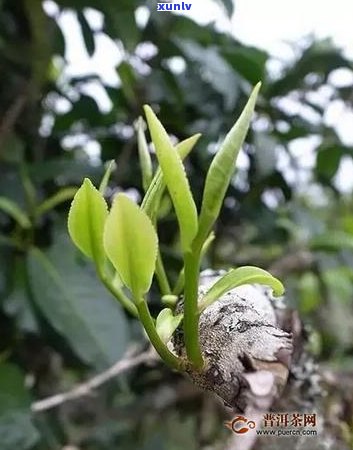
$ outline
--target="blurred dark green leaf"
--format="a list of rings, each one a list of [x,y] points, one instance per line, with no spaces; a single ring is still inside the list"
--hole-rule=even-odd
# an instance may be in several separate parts
[[[129,332],[124,314],[120,306],[105,290],[97,280],[92,270],[79,264],[72,246],[69,242],[65,231],[61,231],[56,237],[55,244],[49,252],[44,253],[37,249],[32,249],[28,257],[29,280],[34,302],[53,328],[65,338],[75,353],[86,363],[101,369],[110,365],[119,360],[124,352],[129,338]]]
[[[39,439],[39,434],[33,424],[30,409],[31,399],[25,387],[25,378],[15,365],[4,363],[0,363],[0,432],[1,440],[0,442],[1,450],[25,450],[33,448],[33,446]]]
[[[353,236],[349,234],[342,231],[337,231],[333,232],[328,232],[321,235],[315,236],[309,243],[310,248],[314,250],[337,252],[341,250],[349,249],[353,250]]]
[[[78,10],[77,17],[81,27],[82,35],[84,39],[85,45],[89,56],[93,56],[93,55],[95,51],[95,41],[93,31],[90,26],[83,12],[79,11]]]
[[[218,3],[224,6],[225,9],[228,15],[228,16],[232,16],[232,15],[234,11],[234,5],[233,0],[217,0]]]
[[[322,177],[326,180],[332,179],[336,174],[340,164],[342,156],[346,154],[353,156],[353,148],[339,144],[335,145],[322,145],[317,149],[317,153],[316,170],[318,176]]]

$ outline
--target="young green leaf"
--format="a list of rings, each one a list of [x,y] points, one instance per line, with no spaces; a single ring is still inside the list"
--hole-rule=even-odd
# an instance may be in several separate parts
[[[118,194],[115,199],[105,225],[104,234],[104,246],[106,254],[119,274],[124,284],[132,291],[136,298],[140,299],[141,296],[148,291],[151,285],[156,262],[158,243],[157,235],[153,226],[150,220],[144,211],[128,197],[124,194]]]
[[[212,286],[201,300],[199,304],[199,311],[201,312],[224,294],[241,285],[248,284],[263,284],[272,288],[275,296],[280,296],[284,294],[284,287],[282,283],[268,272],[259,268],[251,266],[246,266],[231,270],[221,278]]]
[[[142,173],[143,188],[146,193],[152,181],[153,174],[152,167],[152,162],[145,135],[144,130],[145,126],[145,122],[143,120],[140,116],[136,123],[138,149],[140,165]]]
[[[181,241],[184,252],[189,251],[193,240],[196,234],[198,226],[197,219],[197,212],[183,164],[178,154],[171,143],[168,135],[162,125],[149,106],[145,106],[145,111],[151,135],[155,148],[157,156],[163,175],[164,180],[166,184],[174,205],[180,228]]]
[[[106,170],[100,184],[99,188],[99,192],[103,195],[104,195],[112,172],[116,167],[114,160],[110,160],[106,167]]]
[[[104,226],[108,213],[107,205],[103,197],[100,193],[93,185],[90,180],[86,178],[74,197],[70,210],[68,218],[68,228],[71,239],[80,250],[87,256],[95,261],[99,265],[103,264],[105,257],[103,245],[103,234]]]
[[[181,322],[183,315],[181,314],[175,316],[170,308],[164,308],[159,314],[156,320],[156,329],[161,339],[164,343],[168,342],[172,336],[174,332]]]
[[[145,195],[141,206],[150,218],[154,217],[165,188],[165,185],[161,168],[158,168],[154,177],[150,185],[148,190]],[[191,137],[184,140],[177,144],[175,148],[181,160],[185,159],[194,147],[201,135],[200,134],[196,134]]]
[[[21,209],[18,205],[11,200],[5,197],[0,197],[0,210],[1,210],[15,220],[22,228],[27,229],[31,227],[31,223],[28,217]]]
[[[175,150],[176,150],[179,156],[182,161],[188,156],[200,138],[202,134],[198,133],[180,142],[175,146]]]
[[[220,149],[215,156],[208,171],[206,179],[199,222],[199,226],[198,237],[202,243],[208,234],[211,228],[218,216],[223,202],[224,197],[234,171],[237,157],[246,136],[254,109],[258,93],[262,83],[258,83],[255,87],[243,111],[235,124],[226,137]]]

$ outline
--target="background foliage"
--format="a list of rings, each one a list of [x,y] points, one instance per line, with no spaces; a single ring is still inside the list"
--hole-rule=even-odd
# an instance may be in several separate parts
[[[229,189],[223,211],[216,228],[216,238],[206,265],[212,267],[259,265],[281,276],[287,287],[289,303],[300,312],[310,331],[310,344],[319,361],[343,374],[353,371],[353,297],[353,216],[351,192],[342,194],[336,178],[341,162],[353,157],[353,149],[342,142],[335,129],[327,124],[325,114],[328,104],[337,99],[352,107],[351,87],[337,88],[332,82],[332,74],[342,67],[352,72],[352,63],[328,40],[317,42],[309,39],[295,48],[296,58],[275,71],[269,71],[270,55],[257,48],[245,46],[230,35],[215,30],[213,25],[201,26],[186,17],[156,13],[154,1],[128,0],[59,0],[53,14],[47,15],[40,0],[0,0],[0,167],[0,449],[59,449],[69,444],[85,449],[137,448],[154,449],[202,448],[227,434],[222,425],[222,410],[210,398],[195,391],[189,383],[163,367],[141,367],[104,386],[94,398],[85,398],[43,414],[31,414],[30,405],[33,400],[67,389],[120,359],[131,342],[145,342],[140,329],[96,280],[92,266],[77,253],[68,239],[65,222],[70,200],[85,175],[98,184],[106,161],[114,158],[118,164],[110,183],[109,198],[118,190],[128,190],[138,196],[142,191],[137,154],[134,124],[146,102],[157,110],[167,130],[179,141],[197,132],[204,134],[187,163],[194,195],[200,205],[204,177],[217,144],[234,122],[255,82],[264,81],[254,123],[240,161],[240,168]],[[106,34],[120,49],[121,59],[116,68],[119,84],[110,86],[94,73],[74,78],[65,72],[67,43],[57,21],[64,11],[74,11],[80,26],[88,55],[95,55],[97,35]],[[166,200],[160,227],[164,253],[171,276],[176,276],[180,263],[175,240],[175,219]],[[92,89],[92,81],[106,92],[112,108],[103,110]],[[351,439],[352,407],[340,415],[347,442]],[[103,14],[102,28],[97,28],[88,19],[89,7]],[[217,1],[228,15],[234,14],[231,0]],[[150,300],[156,313],[161,307],[157,295]],[[136,19],[147,12],[146,24]],[[99,156],[87,150],[99,147]]]

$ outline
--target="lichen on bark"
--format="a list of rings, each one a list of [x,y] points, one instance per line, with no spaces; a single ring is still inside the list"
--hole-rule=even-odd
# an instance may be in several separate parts
[[[195,370],[191,367],[187,367],[187,373],[194,383],[202,388],[216,393],[225,403],[236,411],[244,412],[249,405],[257,405],[261,408],[268,408],[286,384],[293,349],[291,333],[282,328],[274,304],[282,300],[273,300],[270,289],[259,285],[245,285],[236,288],[224,295],[203,311],[200,316],[199,327],[199,340],[205,363],[204,368],[200,371]],[[199,299],[217,280],[222,273],[208,270],[203,272],[200,277]],[[173,350],[180,356],[185,356],[182,326],[175,333],[171,343]],[[177,309],[182,311],[182,301]]]

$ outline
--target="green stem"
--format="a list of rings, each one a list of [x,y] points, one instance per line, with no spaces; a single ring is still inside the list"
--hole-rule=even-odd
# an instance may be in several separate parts
[[[169,350],[166,345],[161,339],[156,330],[154,320],[150,314],[150,312],[147,303],[144,299],[140,299],[137,303],[137,307],[140,319],[152,344],[160,356],[170,367],[174,369],[181,370],[182,366],[181,360],[177,357],[171,352]]]
[[[178,278],[173,290],[173,294],[176,295],[180,295],[183,290],[185,281],[185,279],[184,266],[179,273]],[[215,233],[211,232],[205,241],[202,246],[200,257],[200,261],[202,260],[209,248],[211,244],[215,238]],[[201,238],[198,242],[197,240],[197,245],[199,245],[199,242],[202,242],[202,236]]]
[[[198,322],[199,324],[198,301],[198,286],[200,262],[200,248],[198,247],[189,252],[184,255],[185,280],[184,297],[184,318],[183,322],[184,326],[184,335],[186,351],[189,360],[197,370],[203,368],[203,359],[199,343]]]
[[[158,251],[157,259],[156,264],[156,274],[158,282],[162,295],[167,295],[171,294],[171,289],[163,263],[160,251]]]
[[[111,281],[109,280],[107,276],[101,268],[97,267],[97,272],[101,281],[105,286],[111,293],[122,305],[132,316],[138,318],[138,312],[136,307],[133,302],[129,299],[119,287],[113,285]]]
[[[176,282],[172,293],[177,296],[181,294],[183,290],[185,281],[185,277],[184,266],[179,273],[178,278]]]

